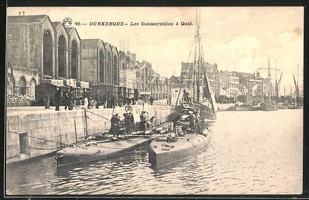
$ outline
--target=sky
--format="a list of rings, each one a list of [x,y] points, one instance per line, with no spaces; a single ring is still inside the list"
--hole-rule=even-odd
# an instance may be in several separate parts
[[[283,94],[283,88],[286,87],[286,94],[290,94],[290,89],[294,90],[293,75],[298,76],[299,84],[302,89],[303,82],[304,8],[300,7],[200,7],[200,32],[204,55],[204,60],[212,64],[216,62],[219,70],[247,72],[253,73],[258,68],[267,68],[269,57],[271,69],[276,67],[281,71],[277,71],[277,79],[283,72],[280,93]],[[196,25],[196,7],[13,7],[7,10],[7,16],[17,15],[24,10],[25,15],[37,15],[44,14],[49,15],[51,21],[60,21],[69,16],[73,22],[72,27],[76,27],[81,39],[100,39],[115,46],[120,50],[120,40],[128,41],[130,52],[135,53],[138,61],[146,60],[152,64],[153,69],[162,76],[180,75],[181,62],[192,62],[194,53],[193,43]],[[127,26],[90,26],[90,22],[124,22]],[[173,26],[142,26],[141,22],[162,22],[173,23]],[[260,70],[262,77],[267,77],[267,70]],[[86,25],[78,26],[75,22],[86,23]],[[272,77],[275,81],[275,70],[272,70]],[[181,22],[188,23],[193,25],[181,25]],[[139,23],[135,26],[131,26],[131,23]]]

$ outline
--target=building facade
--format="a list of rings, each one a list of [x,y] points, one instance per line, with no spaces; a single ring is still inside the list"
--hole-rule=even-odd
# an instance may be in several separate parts
[[[188,63],[182,62],[181,65],[181,77],[182,77],[185,89],[189,92],[191,96],[195,96],[195,98],[197,98],[198,88],[199,90],[199,99],[203,99],[204,76],[204,71],[206,71],[206,73],[209,85],[212,92],[212,93],[216,96],[220,95],[220,78],[219,73],[217,68],[217,64],[212,64],[205,62],[204,61],[202,67],[199,68],[201,69],[197,69],[197,66],[194,66],[194,63]]]
[[[7,89],[7,94],[20,96],[22,95],[35,96],[36,92],[36,87],[42,83],[48,83],[56,87],[62,87],[66,86],[75,87],[93,86],[96,90],[104,86],[108,86],[106,90],[111,89],[114,94],[124,95],[124,93],[130,97],[138,98],[142,94],[148,95],[158,99],[168,98],[170,95],[170,89],[168,79],[161,76],[153,70],[150,62],[146,61],[140,62],[136,60],[136,54],[127,53],[118,51],[117,47],[100,39],[81,39],[76,28],[68,27],[62,22],[54,22],[46,15],[21,15],[17,16],[8,16],[6,53],[8,74]],[[43,86],[39,91],[44,93]]]

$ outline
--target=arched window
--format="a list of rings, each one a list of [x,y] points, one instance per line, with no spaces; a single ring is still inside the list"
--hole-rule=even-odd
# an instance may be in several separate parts
[[[99,52],[99,63],[100,73],[100,77],[99,81],[102,83],[104,83],[105,79],[104,78],[104,54],[102,48]]]
[[[118,61],[117,56],[114,56],[114,61],[113,65],[114,63],[113,70],[113,83],[114,85],[118,85]]]
[[[78,46],[76,40],[74,40],[72,41],[71,50],[71,78],[73,78],[77,79],[78,77]]]
[[[66,43],[65,39],[63,35],[62,34],[59,38],[58,43],[58,76],[61,77],[66,77],[66,71],[65,67],[66,61],[65,63],[66,59]]]
[[[26,88],[26,81],[24,77],[21,77],[19,81],[20,95],[26,95],[26,91],[27,93]]]
[[[34,78],[32,78],[30,82],[30,95],[33,96],[35,95],[35,90],[36,82]]]
[[[106,83],[108,84],[112,84],[112,66],[111,66],[112,64],[111,55],[109,51],[107,54],[107,61],[106,65],[107,63],[106,70]]]
[[[51,32],[47,29],[45,29],[43,35],[43,75],[47,75],[52,76],[53,74],[52,75],[53,53],[52,45],[53,47],[52,38]]]

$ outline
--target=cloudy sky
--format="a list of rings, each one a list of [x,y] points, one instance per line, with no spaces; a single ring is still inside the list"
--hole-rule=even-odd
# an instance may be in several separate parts
[[[217,63],[219,70],[240,71],[253,73],[258,67],[267,68],[269,56],[271,65],[274,69],[276,63],[279,69],[278,76],[282,73],[281,94],[285,85],[286,93],[290,93],[290,88],[293,84],[293,74],[297,75],[297,65],[299,65],[299,81],[301,86],[303,81],[303,71],[304,13],[303,7],[201,7],[201,26],[200,30],[205,60],[210,63]],[[26,7],[20,8],[8,8],[7,15],[17,15],[21,11],[25,11],[25,15],[47,14],[52,21],[62,21],[66,17],[70,17],[73,21],[72,27],[76,27],[82,39],[98,38],[120,48],[120,40],[129,41],[129,50],[137,55],[137,61],[147,60],[152,63],[154,69],[163,76],[169,77],[173,74],[180,75],[181,62],[192,61],[193,50],[191,47],[194,40],[196,11],[196,7],[89,7],[85,8],[73,7],[69,8],[53,7]],[[123,22],[129,24],[126,26],[89,26],[89,22]],[[164,22],[173,23],[173,26],[141,26],[141,22]],[[192,22],[192,25],[181,26],[181,22]],[[76,26],[75,22],[87,23],[87,25]],[[261,70],[263,76],[267,76],[267,70]],[[131,22],[140,24],[136,26],[130,26]],[[275,80],[275,71],[273,70],[271,75]],[[191,50],[191,58],[189,56]]]

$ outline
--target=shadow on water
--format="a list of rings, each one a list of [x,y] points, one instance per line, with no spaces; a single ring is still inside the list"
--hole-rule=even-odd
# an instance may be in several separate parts
[[[72,171],[77,171],[82,169],[85,170],[95,166],[99,166],[112,165],[111,167],[113,168],[113,166],[117,166],[117,164],[130,163],[134,161],[139,161],[142,159],[143,163],[147,158],[148,160],[148,153],[147,155],[148,147],[149,146],[144,145],[132,150],[128,151],[125,155],[99,161],[95,161],[84,163],[80,163],[72,165],[59,167],[56,167],[56,176],[68,176],[71,170]]]
[[[56,163],[54,157],[45,158],[33,163],[23,164],[6,169],[6,188],[9,193],[14,195],[107,195],[172,194],[176,195],[181,194],[276,194],[296,194],[302,191],[302,160],[303,140],[302,125],[298,122],[302,121],[302,113],[297,110],[293,111],[287,110],[272,112],[218,112],[218,118],[215,124],[211,129],[211,142],[205,150],[194,156],[158,169],[152,168],[148,160],[148,146],[143,146],[131,151],[120,157],[110,159],[57,170]],[[275,118],[281,123],[271,123]]]

